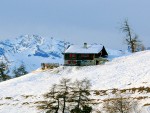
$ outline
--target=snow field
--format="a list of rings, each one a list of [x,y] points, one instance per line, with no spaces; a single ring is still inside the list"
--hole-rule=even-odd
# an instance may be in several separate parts
[[[0,93],[0,99],[1,97],[0,104],[0,113],[37,113],[39,112],[36,108],[34,103],[37,101],[41,101],[43,99],[41,95],[47,92],[52,85],[52,84],[57,83],[62,79],[60,78],[69,78],[73,81],[77,79],[82,80],[83,78],[87,78],[91,81],[92,85],[92,90],[108,90],[108,92],[112,92],[110,90],[115,88],[119,90],[134,88],[145,87],[150,87],[150,81],[149,83],[150,77],[150,51],[145,51],[137,53],[128,56],[124,56],[119,58],[117,58],[103,65],[93,66],[78,67],[78,66],[73,67],[61,66],[52,70],[48,70],[42,71],[39,69],[33,72],[21,77],[10,80],[0,83],[1,92]],[[148,97],[143,99],[139,100],[141,107],[145,104],[150,103],[150,93],[144,92],[146,91],[140,92],[138,90],[134,93],[132,93],[128,91],[124,93],[126,96],[130,96],[135,98],[142,97]],[[105,99],[109,97],[109,98],[115,96],[110,93],[107,95],[102,95],[104,96],[96,95],[92,95],[91,97],[95,99],[99,99],[96,101],[101,102]],[[148,106],[142,108],[142,113],[150,113],[150,107]],[[26,98],[22,97],[27,96],[30,95],[30,97]],[[11,99],[5,99],[9,97],[13,98]],[[14,101],[17,100],[18,98],[18,101]],[[98,108],[100,107],[99,105]]]

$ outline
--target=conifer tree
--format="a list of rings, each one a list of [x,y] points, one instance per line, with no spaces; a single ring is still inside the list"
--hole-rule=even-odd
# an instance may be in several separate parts
[[[16,77],[17,77],[27,74],[29,72],[27,72],[24,64],[21,64],[16,70],[16,67],[13,71],[13,72],[15,76]]]
[[[7,75],[9,71],[7,64],[3,62],[0,62],[0,81],[5,81],[11,78],[9,75]]]

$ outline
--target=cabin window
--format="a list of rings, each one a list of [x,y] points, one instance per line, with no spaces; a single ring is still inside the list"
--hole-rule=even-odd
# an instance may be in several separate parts
[[[76,56],[76,54],[69,54],[70,59],[71,58],[75,58]]]
[[[68,64],[76,64],[76,61],[72,60],[74,61],[68,61]]]
[[[96,56],[92,55],[93,59],[94,59],[94,57]]]
[[[81,57],[89,57],[89,54],[82,54]]]

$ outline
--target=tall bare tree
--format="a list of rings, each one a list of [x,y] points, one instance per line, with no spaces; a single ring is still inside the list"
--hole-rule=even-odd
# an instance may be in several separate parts
[[[121,28],[122,32],[126,33],[125,42],[126,40],[127,45],[131,48],[131,52],[133,53],[137,51],[138,51],[138,49],[142,50],[144,45],[143,45],[139,39],[138,40],[138,35],[134,34],[129,24],[127,18],[124,22],[123,26]]]

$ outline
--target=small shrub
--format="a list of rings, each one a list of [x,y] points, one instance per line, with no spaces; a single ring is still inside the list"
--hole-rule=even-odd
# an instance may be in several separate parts
[[[120,90],[120,93],[126,93],[127,89],[122,89],[124,90]]]
[[[136,93],[134,92],[138,89],[137,88],[133,88],[131,89],[133,94],[134,93]]]
[[[146,89],[143,87],[139,87],[138,90],[138,92],[142,92],[141,93]]]
[[[25,102],[23,103],[21,104],[23,105],[29,105],[29,102]]]
[[[95,90],[94,93],[96,95],[100,95],[100,91]]]
[[[82,113],[91,113],[92,111],[92,107],[85,105],[84,107],[83,105],[83,109]]]
[[[112,89],[112,94],[116,94],[118,90],[119,89],[114,89],[116,88]]]
[[[150,87],[146,87],[145,90],[146,91],[148,92],[146,93],[150,93]]]
[[[26,99],[34,96],[32,95],[22,95],[22,97],[24,97]]]

